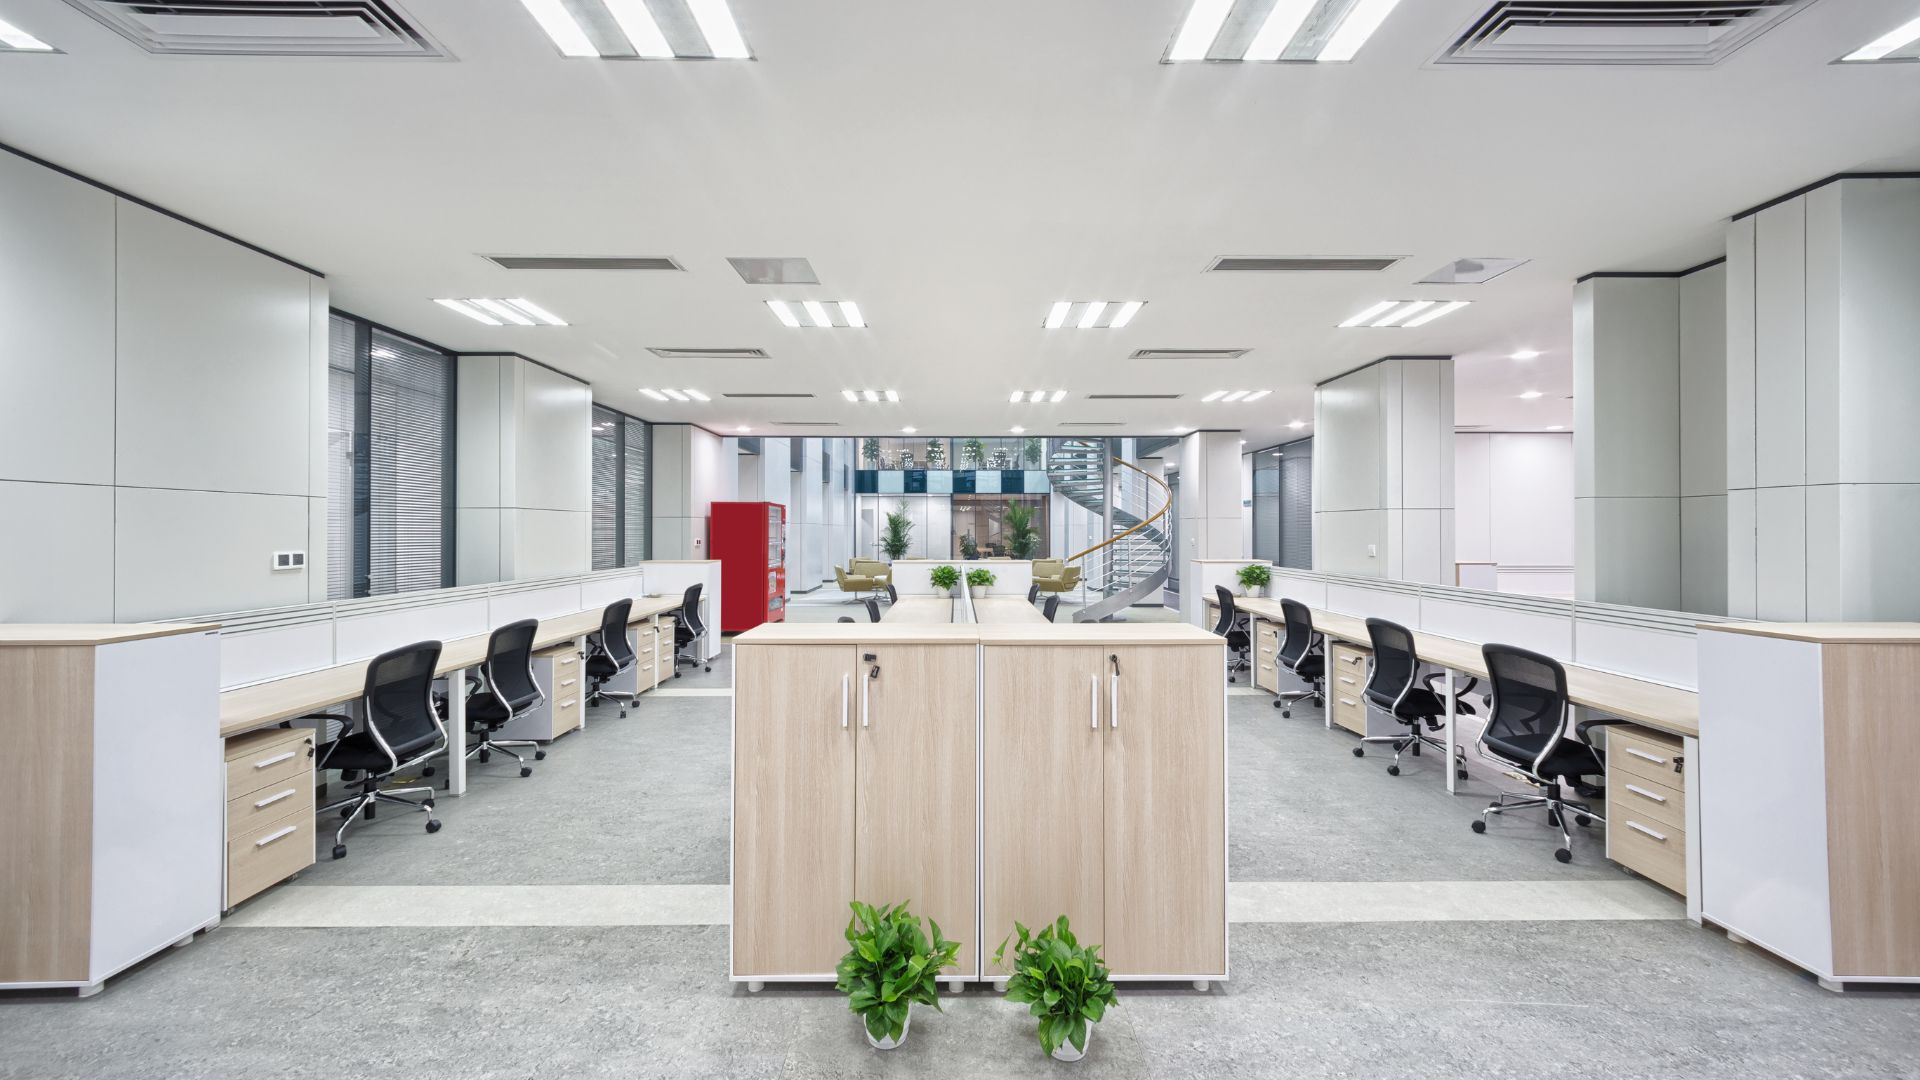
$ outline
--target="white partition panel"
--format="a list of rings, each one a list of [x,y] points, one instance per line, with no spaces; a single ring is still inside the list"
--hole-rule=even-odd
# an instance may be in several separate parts
[[[1386,619],[1416,629],[1420,629],[1421,592],[1419,587],[1411,584],[1388,582],[1363,583],[1350,579],[1328,581],[1326,610],[1361,618],[1376,617]]]
[[[1312,608],[1326,608],[1327,586],[1325,580],[1283,570],[1275,570],[1268,594],[1277,599],[1293,599],[1301,602]]]
[[[231,687],[330,666],[334,663],[334,627],[330,614],[307,612],[291,619],[264,621],[259,626],[244,622],[224,622],[220,636],[220,686]]]
[[[1611,605],[1580,603],[1575,606],[1575,659],[1583,665],[1689,688],[1698,686],[1698,624],[1725,621],[1717,617]]]
[[[717,561],[650,561],[638,565],[645,577],[645,593],[623,594],[618,595],[682,596],[691,585],[701,583],[701,616],[709,630],[706,642],[709,659],[719,657],[721,650],[721,636],[719,632],[719,617],[722,601],[721,564]],[[589,606],[600,601],[589,594],[587,602]],[[597,588],[602,582],[594,580],[589,583]]]
[[[647,595],[649,587],[654,592],[662,591],[659,580],[640,571],[585,579],[578,582],[578,608],[601,607],[618,599]]]
[[[413,603],[377,603],[358,610],[342,607],[335,621],[335,662],[340,663],[372,657],[391,649],[421,641],[451,639],[485,634],[495,628],[489,617],[489,602],[485,593],[447,603],[424,601]]]
[[[574,579],[557,579],[548,581],[503,584],[492,588],[488,600],[488,624],[493,628],[524,619],[544,619],[569,614],[595,605],[584,600],[582,583]]]
[[[1425,632],[1477,642],[1496,642],[1518,646],[1568,661],[1574,658],[1572,603],[1517,598],[1501,594],[1458,590],[1425,590],[1417,628]]]

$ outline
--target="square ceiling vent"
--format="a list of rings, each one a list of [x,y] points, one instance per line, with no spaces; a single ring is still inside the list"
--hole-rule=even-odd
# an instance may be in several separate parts
[[[383,0],[186,0],[168,3],[136,2],[129,0],[67,0],[69,5],[83,11],[152,54],[433,58],[450,58],[449,54],[394,4]]]
[[[1478,17],[1435,62],[1442,64],[1605,66],[1714,65],[1810,4],[1813,0],[1500,0]]]

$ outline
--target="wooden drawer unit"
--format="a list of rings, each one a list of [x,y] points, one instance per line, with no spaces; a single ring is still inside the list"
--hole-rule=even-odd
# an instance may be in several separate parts
[[[1367,664],[1372,655],[1369,650],[1343,642],[1329,640],[1326,682],[1329,714],[1333,724],[1361,736],[1367,733],[1367,707],[1362,693],[1368,676]]]
[[[670,616],[663,616],[658,619],[658,644],[656,654],[656,686],[672,678],[675,673],[675,636],[676,620]]]
[[[1625,867],[1678,893],[1686,893],[1686,860],[1685,801],[1686,783],[1680,739],[1631,725],[1607,728],[1607,856]]]
[[[225,905],[231,907],[314,863],[314,822],[313,731],[303,728],[254,731],[227,740],[227,883]]]
[[[1279,689],[1279,679],[1280,661],[1278,657],[1281,635],[1275,624],[1262,620],[1254,620],[1254,649],[1253,653],[1254,683],[1259,688],[1277,693]]]
[[[226,905],[230,908],[312,864],[315,859],[315,818],[310,800],[298,811],[229,837]]]
[[[273,785],[286,786],[287,782],[304,775],[310,786],[313,767],[313,738],[310,729],[271,729],[242,734],[226,741],[227,776],[226,789],[228,799],[232,800]]]
[[[253,829],[261,824],[287,816],[292,811],[303,808],[311,813],[314,801],[314,774],[309,770],[299,775],[229,799],[227,814],[227,835],[231,837]]]
[[[553,711],[552,732],[555,737],[580,727],[582,710],[581,697],[577,695],[554,701],[551,707]]]

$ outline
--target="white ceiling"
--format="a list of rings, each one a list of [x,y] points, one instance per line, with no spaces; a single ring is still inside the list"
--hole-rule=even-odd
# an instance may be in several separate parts
[[[1387,354],[1460,355],[1458,423],[1515,429],[1570,423],[1569,286],[1589,270],[1682,269],[1719,255],[1727,215],[1837,171],[1920,167],[1920,67],[1828,63],[1914,14],[1919,0],[1822,0],[1713,69],[1431,67],[1428,61],[1484,7],[1484,0],[1409,0],[1351,65],[1159,64],[1186,0],[984,0],[963,4],[733,0],[755,62],[563,61],[516,0],[403,0],[458,62],[225,59],[150,56],[58,0],[0,0],[0,15],[66,51],[58,56],[0,54],[0,139],[326,272],[336,306],[462,351],[517,351],[593,381],[596,397],[643,417],[770,433],[780,419],[841,420],[809,434],[996,433],[1018,423],[1045,434],[1067,421],[1123,420],[1129,433],[1242,428],[1253,446],[1285,437],[1287,420],[1310,419],[1312,383]],[[1382,274],[1201,274],[1222,255],[1406,256]],[[507,272],[477,254],[673,255],[686,273]],[[485,327],[431,304],[432,296],[524,296],[572,321],[570,328]],[[1474,306],[1417,330],[1335,330],[1335,324],[1378,299],[1472,298]],[[871,329],[785,329],[762,304],[769,297],[858,300]],[[1048,305],[1057,299],[1150,301],[1126,330],[1042,330]],[[806,256],[823,284],[782,288],[742,284],[726,256]],[[1533,262],[1485,286],[1412,287],[1411,281],[1464,256],[1527,257]],[[763,346],[772,361],[692,364],[654,359],[646,346]],[[1242,360],[1179,365],[1126,359],[1137,347],[1251,347]],[[656,405],[636,390],[664,384],[707,391],[712,404]],[[1255,405],[1201,405],[1202,393],[1268,387],[1274,395]],[[726,402],[725,391],[813,391],[812,402]],[[1009,405],[1013,387],[1070,389],[1061,405]],[[900,404],[846,405],[842,387],[898,389]],[[1088,392],[1182,393],[1174,402],[1089,403]],[[1521,346],[1546,353],[1528,364],[1505,359]]]

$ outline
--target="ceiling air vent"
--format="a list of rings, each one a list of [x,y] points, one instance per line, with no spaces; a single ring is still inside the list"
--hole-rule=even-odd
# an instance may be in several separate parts
[[[678,271],[684,269],[671,257],[588,257],[488,255],[483,257],[506,269],[515,270],[655,270]]]
[[[443,48],[387,0],[183,0],[161,3],[126,0],[66,0],[72,5],[152,54],[434,58],[449,57]]]
[[[1813,1],[1806,0],[1503,0],[1477,18],[1435,62],[1446,64],[1585,65],[1714,65]]]
[[[1094,393],[1086,395],[1089,400],[1173,400],[1178,399],[1181,395],[1174,393]]]
[[[1141,360],[1227,360],[1242,357],[1251,350],[1247,348],[1227,349],[1184,349],[1151,348],[1137,350],[1130,355],[1130,359]]]
[[[1384,270],[1398,262],[1399,258],[1326,258],[1304,257],[1219,257],[1207,268],[1207,272],[1273,272],[1277,271],[1308,272],[1326,271],[1373,272]]]
[[[658,357],[666,359],[739,359],[746,360],[771,358],[765,349],[754,347],[649,347],[648,351]]]

